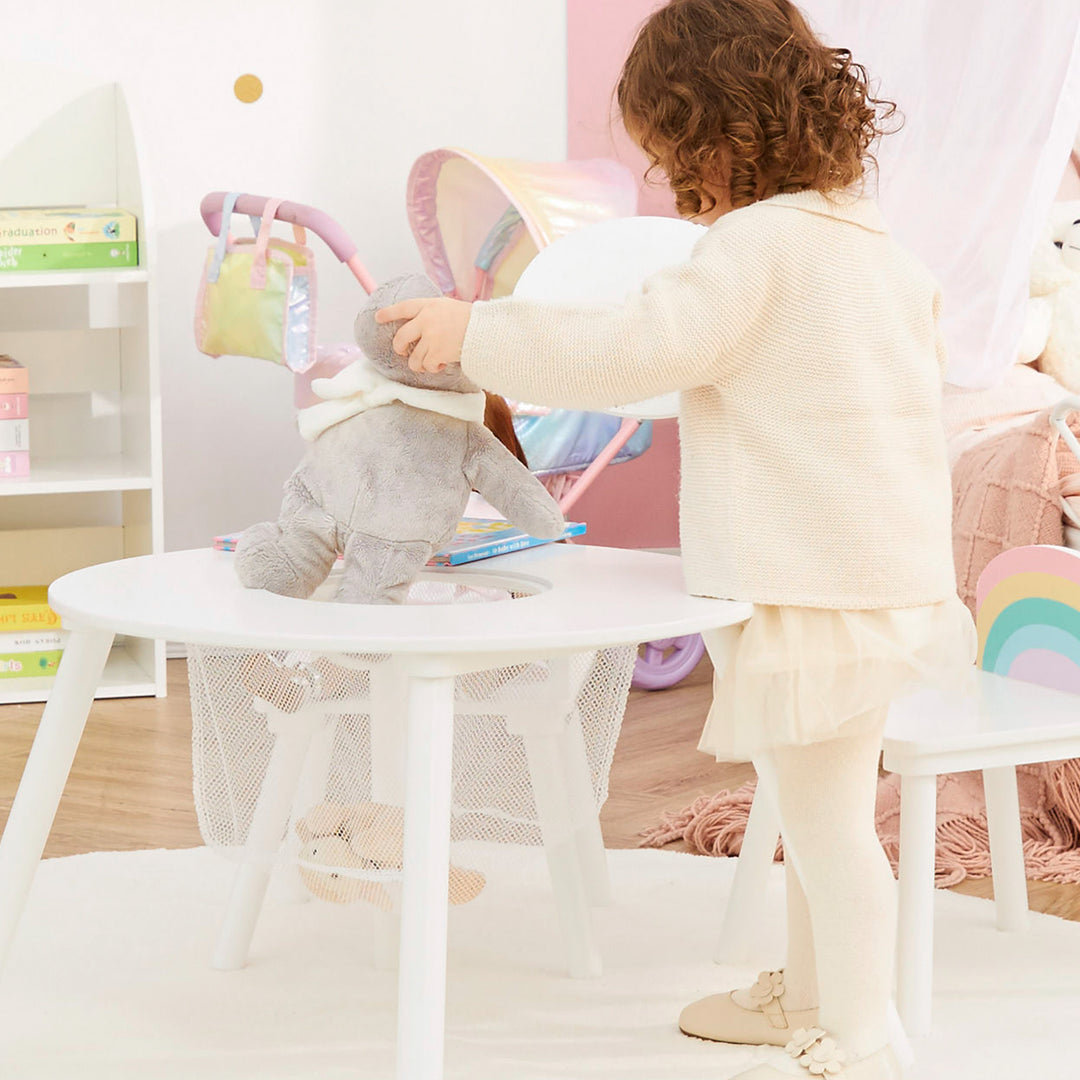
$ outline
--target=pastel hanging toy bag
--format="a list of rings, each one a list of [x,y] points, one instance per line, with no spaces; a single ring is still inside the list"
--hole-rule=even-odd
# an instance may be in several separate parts
[[[282,364],[295,372],[305,372],[316,362],[316,281],[313,252],[306,246],[306,230],[293,225],[295,243],[270,236],[280,199],[268,199],[261,219],[251,218],[256,237],[233,239],[230,234],[230,221],[239,193],[229,193],[225,198],[217,242],[208,252],[196,303],[195,330],[196,345],[201,352],[216,357],[223,355],[250,356]]]

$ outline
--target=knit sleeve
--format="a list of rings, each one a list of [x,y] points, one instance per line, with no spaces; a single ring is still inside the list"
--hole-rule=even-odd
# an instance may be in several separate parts
[[[592,410],[722,382],[738,365],[744,342],[763,315],[770,274],[767,246],[754,243],[759,238],[744,227],[724,229],[715,226],[698,243],[689,262],[658,272],[621,306],[556,304],[510,298],[474,304],[462,353],[464,373],[487,390],[539,404]]]

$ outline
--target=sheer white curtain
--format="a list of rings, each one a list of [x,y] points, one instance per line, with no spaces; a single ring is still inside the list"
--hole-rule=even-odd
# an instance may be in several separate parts
[[[1048,214],[1080,124],[1080,0],[797,0],[825,41],[850,50],[875,78],[880,95],[898,102],[906,119],[903,129],[881,143],[879,198],[896,237],[924,260],[942,283],[945,296],[945,332],[950,353],[950,381],[967,386],[991,386],[1014,361],[1024,315],[1030,252]]]

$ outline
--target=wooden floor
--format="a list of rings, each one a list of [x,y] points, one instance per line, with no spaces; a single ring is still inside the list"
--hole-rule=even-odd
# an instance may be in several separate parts
[[[200,844],[192,796],[191,727],[184,662],[169,661],[169,698],[101,701],[95,704],[45,852],[48,857],[102,850],[191,847]],[[632,693],[612,769],[609,798],[601,817],[607,845],[614,848],[636,847],[640,830],[655,822],[662,810],[682,808],[699,795],[737,786],[754,774],[748,765],[719,765],[695,749],[709,701],[711,672],[706,660],[691,677],[669,691]],[[43,707],[39,705],[0,706],[0,822],[5,821]],[[1080,887],[1031,882],[1029,890],[1033,909],[1080,921]],[[986,897],[993,895],[989,880],[968,880],[957,891]]]

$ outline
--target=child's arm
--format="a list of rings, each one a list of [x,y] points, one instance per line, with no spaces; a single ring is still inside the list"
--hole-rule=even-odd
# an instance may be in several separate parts
[[[444,300],[427,301],[432,307],[400,330],[394,345],[415,345],[412,366],[422,366],[436,356],[440,364],[460,359],[466,375],[487,389],[522,400],[581,409],[602,408],[723,381],[738,364],[747,338],[761,321],[771,274],[758,246],[744,228],[728,228],[726,222],[703,237],[689,262],[657,273],[621,306],[554,304],[512,299],[466,305]],[[414,318],[417,313],[400,306],[384,311],[387,316]]]

